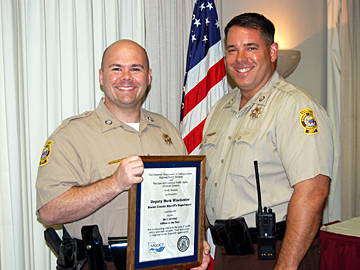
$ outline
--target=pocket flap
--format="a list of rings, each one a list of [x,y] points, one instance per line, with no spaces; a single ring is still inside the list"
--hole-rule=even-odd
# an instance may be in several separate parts
[[[245,129],[241,128],[240,128],[238,133],[237,134],[236,138],[233,140],[236,142],[244,142],[250,145],[253,145],[259,134],[260,130]]]
[[[204,145],[209,144],[216,145],[221,135],[220,133],[213,132],[209,132],[207,133],[206,133],[203,139],[203,143],[202,144]]]

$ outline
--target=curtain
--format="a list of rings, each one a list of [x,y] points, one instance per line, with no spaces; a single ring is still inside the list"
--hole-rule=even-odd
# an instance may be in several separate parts
[[[195,1],[163,1],[145,1],[146,48],[149,56],[150,66],[153,70],[151,88],[145,101],[144,106],[151,111],[164,115],[179,129],[181,97],[185,70],[188,41],[190,30],[191,17]]]
[[[334,171],[329,199],[327,208],[329,216],[329,221],[340,220],[346,220],[360,215],[360,167],[357,166],[360,159],[360,113],[358,109],[360,105],[360,70],[359,66],[360,58],[360,2],[357,0],[328,0],[328,110],[329,114],[333,121],[334,125],[335,158]]]
[[[334,154],[333,175],[331,182],[330,192],[324,212],[323,222],[326,223],[341,219],[341,181],[340,158],[340,123],[341,125],[340,116],[340,81],[341,77],[340,32],[341,4],[340,0],[328,0],[328,5],[327,12],[328,10],[327,23],[328,27],[327,44],[327,104],[327,111],[333,123]]]
[[[341,7],[342,12],[340,21],[341,29],[340,41],[341,51],[341,71],[340,90],[341,108],[340,112],[341,116],[341,151],[342,207],[342,220],[349,219],[356,216],[360,216],[360,166],[358,166],[360,159],[360,110],[358,109],[360,106],[360,69],[359,65],[360,61],[360,4],[358,0],[341,0]]]
[[[1,0],[0,5],[0,139],[0,270],[13,269],[17,270],[32,269],[55,269],[55,257],[45,243],[43,235],[45,228],[36,218],[36,194],[35,185],[39,160],[46,139],[65,118],[89,110],[93,110],[103,95],[99,87],[98,74],[103,50],[114,41],[123,38],[132,39],[145,46],[144,7],[144,0],[129,1],[123,0]]]

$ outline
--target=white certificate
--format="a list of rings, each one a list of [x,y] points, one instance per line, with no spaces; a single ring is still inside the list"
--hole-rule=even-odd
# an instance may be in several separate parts
[[[139,258],[140,262],[188,256],[194,255],[195,211],[195,206],[196,168],[188,168],[185,170],[182,168],[149,168],[144,171],[141,191],[140,220],[140,237]]]
[[[204,223],[205,209],[204,205],[205,189],[205,170],[206,156],[141,156],[144,163],[143,183],[133,185],[129,192],[127,262],[126,260],[127,269],[132,270],[140,269],[145,270],[162,270],[178,268],[187,269],[201,265],[204,239]]]

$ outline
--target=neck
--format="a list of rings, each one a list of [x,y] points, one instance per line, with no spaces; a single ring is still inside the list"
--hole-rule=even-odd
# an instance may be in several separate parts
[[[251,89],[242,89],[239,87],[241,93],[240,108],[241,109],[249,100],[265,86],[268,82],[272,76],[275,70],[275,66],[273,65],[271,70],[261,83],[254,89],[250,90]]]
[[[248,101],[248,99],[245,99],[243,96],[243,94],[241,97],[239,111]]]
[[[106,107],[112,112],[117,119],[125,123],[139,123],[140,121],[140,110],[141,104],[138,105],[140,106],[125,108],[120,108],[116,106],[112,106],[112,105],[106,102],[105,103]]]
[[[259,91],[260,90],[248,92],[246,91],[242,91],[240,88],[241,95],[240,106],[239,110],[240,109]]]

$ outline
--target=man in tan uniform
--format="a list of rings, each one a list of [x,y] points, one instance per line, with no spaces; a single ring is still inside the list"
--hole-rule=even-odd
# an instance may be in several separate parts
[[[151,72],[146,52],[141,46],[131,40],[121,40],[108,47],[103,54],[102,64],[99,73],[99,79],[106,97],[100,101],[96,110],[66,119],[49,138],[46,144],[41,158],[36,186],[37,190],[37,213],[45,225],[63,224],[72,237],[81,239],[81,226],[97,224],[105,245],[109,237],[127,236],[128,192],[132,185],[143,182],[144,165],[139,155],[187,155],[187,150],[177,129],[164,117],[141,108],[141,101],[151,81]],[[199,269],[205,269],[209,262],[209,247],[205,242],[203,263]]]
[[[206,213],[212,229],[216,220],[244,217],[250,232],[255,232],[254,242],[258,241],[255,218],[258,207],[257,189],[254,165],[254,160],[258,161],[261,186],[262,205],[272,209],[276,216],[278,233],[283,234],[274,246],[277,246],[277,260],[258,260],[257,247],[254,243],[255,255],[228,256],[223,245],[216,246],[214,269],[299,269],[319,269],[320,263],[319,249],[314,240],[320,226],[325,199],[328,195],[333,159],[332,124],[326,112],[321,106],[308,92],[284,80],[275,70],[279,44],[273,42],[275,29],[272,23],[263,16],[255,13],[249,13],[234,17],[225,28],[226,67],[228,72],[238,87],[219,101],[210,111],[204,127],[201,153],[207,156],[207,181],[205,196]],[[312,244],[309,253],[310,265],[303,259]],[[213,228],[214,239],[221,236]],[[283,228],[287,224],[285,233]]]

